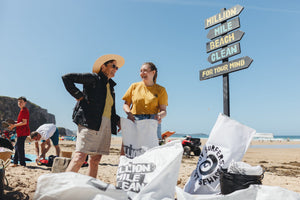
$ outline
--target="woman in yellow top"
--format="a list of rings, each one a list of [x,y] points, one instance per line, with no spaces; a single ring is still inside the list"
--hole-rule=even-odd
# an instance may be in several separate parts
[[[156,85],[157,73],[157,69],[155,65],[151,62],[147,62],[142,65],[140,72],[140,76],[143,80],[141,82],[133,83],[129,88],[125,94],[122,99],[126,101],[124,102],[123,108],[127,115],[129,119],[133,121],[137,120],[150,119],[154,119],[158,120],[158,124],[157,135],[160,140],[161,138],[161,120],[165,117],[167,113],[166,108],[168,104],[168,96],[165,88],[157,84]]]

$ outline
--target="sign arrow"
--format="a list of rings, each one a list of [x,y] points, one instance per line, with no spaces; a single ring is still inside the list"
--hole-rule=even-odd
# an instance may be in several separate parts
[[[240,27],[240,24],[239,17],[237,17],[219,26],[209,30],[208,35],[207,33],[207,38],[209,39],[213,39],[228,32],[232,31]]]
[[[231,33],[229,33],[221,37],[206,43],[206,49],[207,53],[220,48],[227,45],[231,44],[240,40],[241,40],[245,32],[238,30]]]
[[[209,18],[205,19],[205,29],[206,29],[224,21],[239,15],[241,12],[245,8],[239,5],[235,5],[235,6],[229,9],[219,13]]]
[[[236,44],[231,45],[218,51],[214,52],[209,55],[208,60],[210,63],[214,63],[224,59],[227,58],[228,58],[241,53],[240,47],[240,43],[236,43]]]
[[[242,57],[229,62],[225,62],[219,65],[214,66],[200,71],[200,81],[208,79],[219,76],[224,74],[229,73],[247,68],[249,67],[253,60],[250,57],[246,56],[244,57]]]

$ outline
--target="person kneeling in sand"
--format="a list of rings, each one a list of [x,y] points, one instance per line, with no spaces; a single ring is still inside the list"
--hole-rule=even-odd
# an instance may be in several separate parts
[[[51,139],[54,146],[56,150],[56,156],[58,156],[60,155],[59,138],[59,133],[57,127],[53,124],[43,124],[35,131],[31,132],[30,137],[32,138],[31,139],[35,140],[35,149],[37,156],[36,162],[37,162],[41,159],[45,159],[46,155],[50,148],[51,147],[50,140]],[[41,140],[41,155],[39,155],[39,146],[38,141]]]

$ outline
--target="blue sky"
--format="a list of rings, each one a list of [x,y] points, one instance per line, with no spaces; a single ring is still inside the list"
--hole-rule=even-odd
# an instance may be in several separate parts
[[[288,2],[276,0],[268,1],[254,0],[250,1],[218,0],[92,0],[85,1],[63,0],[41,1],[37,0],[0,0],[0,72],[1,76],[0,95],[14,97],[25,96],[32,102],[41,106],[56,116],[57,125],[75,130],[76,126],[71,119],[72,111],[76,100],[68,94],[63,85],[61,75],[73,72],[91,72],[93,64],[100,55],[112,53],[122,55],[125,59],[125,65],[118,71],[114,80],[118,83],[116,90],[117,111],[121,117],[126,117],[122,107],[123,103],[121,99],[131,83],[140,81],[139,70],[143,62],[152,61],[158,66],[158,83],[166,88],[169,98],[168,115],[163,120],[162,130],[173,130],[179,133],[210,133],[219,113],[223,113],[223,89],[221,76],[203,81],[199,81],[199,71],[221,63],[210,64],[207,60],[206,43],[210,41],[206,37],[209,30],[204,30],[204,20],[220,12],[221,8],[230,8],[238,4],[245,8],[240,15],[241,31],[246,32],[241,41],[241,54],[234,56],[230,60],[249,55],[254,60],[249,68],[230,74],[230,112],[232,118],[260,132],[271,132],[278,135],[300,135],[300,78],[299,43],[300,28],[298,24],[300,19],[300,1],[292,0]]]

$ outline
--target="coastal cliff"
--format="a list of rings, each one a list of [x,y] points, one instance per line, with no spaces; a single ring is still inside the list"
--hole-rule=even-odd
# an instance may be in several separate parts
[[[36,130],[39,126],[45,123],[56,123],[55,119],[55,115],[48,113],[47,109],[42,108],[39,106],[29,101],[28,100],[26,106],[28,109],[30,114],[30,118],[29,122],[30,130],[32,131]],[[11,119],[17,120],[18,115],[20,110],[17,103],[17,98],[8,97],[4,96],[0,96],[0,121],[3,121],[10,118]]]

